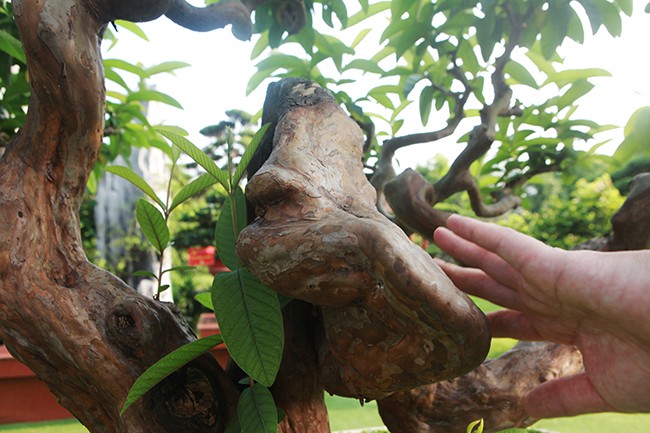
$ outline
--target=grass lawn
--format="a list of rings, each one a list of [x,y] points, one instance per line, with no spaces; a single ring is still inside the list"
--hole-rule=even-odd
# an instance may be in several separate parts
[[[553,419],[541,421],[534,426],[537,428],[544,429],[550,432],[569,433],[639,433],[650,432],[650,414],[639,415],[635,414],[628,415],[607,413],[579,416],[580,417]],[[381,426],[382,422],[377,412],[376,402],[366,403],[362,408],[358,401],[334,396],[326,396],[326,401],[330,414],[330,422],[332,431]],[[7,433],[87,433],[88,431],[75,420],[65,420],[44,423],[26,424],[19,424],[0,426],[0,432]]]

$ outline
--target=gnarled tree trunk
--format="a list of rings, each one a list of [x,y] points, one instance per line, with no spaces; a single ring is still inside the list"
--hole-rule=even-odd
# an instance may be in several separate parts
[[[81,247],[78,213],[88,174],[94,163],[102,140],[104,111],[104,81],[99,48],[103,31],[108,19],[98,2],[75,0],[14,0],[15,17],[27,55],[32,93],[26,124],[19,134],[12,139],[0,163],[0,337],[15,356],[26,364],[49,385],[59,401],[93,432],[192,432],[221,431],[233,410],[237,395],[216,362],[206,355],[189,364],[161,384],[121,417],[119,412],[133,380],[160,357],[195,338],[172,306],[146,299],[118,279],[88,262]]]

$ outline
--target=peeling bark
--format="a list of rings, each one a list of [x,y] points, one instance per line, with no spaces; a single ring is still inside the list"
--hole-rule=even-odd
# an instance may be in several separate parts
[[[409,241],[405,234],[377,211],[375,191],[365,178],[361,161],[363,136],[358,125],[343,112],[328,93],[304,80],[292,80],[273,85],[270,92],[281,90],[272,153],[247,186],[247,197],[256,207],[259,218],[241,233],[238,242],[238,254],[251,270],[267,285],[282,294],[319,305],[322,317],[322,336],[319,354],[321,376],[326,389],[335,394],[358,398],[374,399],[424,384],[456,377],[476,367],[485,357],[490,342],[486,319],[469,298],[457,289],[428,255]]]
[[[13,0],[15,17],[27,55],[32,93],[26,124],[19,134],[12,139],[0,161],[0,214],[3,224],[0,234],[0,336],[12,353],[46,382],[62,404],[93,432],[191,432],[222,431],[236,404],[237,394],[214,359],[206,355],[189,364],[163,382],[120,417],[119,411],[133,381],[151,364],[170,351],[195,338],[173,306],[146,299],[112,275],[90,264],[83,253],[80,241],[78,211],[88,176],[99,150],[103,133],[104,83],[99,47],[102,30],[106,24],[92,4],[77,0]]]

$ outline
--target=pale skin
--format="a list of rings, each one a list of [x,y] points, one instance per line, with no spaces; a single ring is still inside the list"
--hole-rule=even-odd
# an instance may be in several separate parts
[[[529,416],[536,419],[608,411],[631,412],[650,412],[650,250],[622,252],[567,251],[550,247],[534,239],[510,229],[458,216],[451,216],[446,227],[437,229],[434,238],[439,247],[469,267],[463,267],[440,261],[441,267],[460,289],[498,304],[507,309],[488,314],[494,337],[513,337],[522,340],[545,340],[577,346],[583,356],[586,373],[549,381],[538,386],[525,397],[524,406]]]

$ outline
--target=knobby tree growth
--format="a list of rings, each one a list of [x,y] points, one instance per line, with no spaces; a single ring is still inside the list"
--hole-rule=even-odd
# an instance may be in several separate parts
[[[242,378],[234,367],[227,375],[208,354],[198,357],[163,381],[120,416],[120,408],[135,378],[162,356],[195,338],[172,306],[142,297],[114,276],[87,262],[79,233],[79,206],[106,132],[104,74],[99,47],[108,24],[113,20],[147,21],[165,15],[178,24],[202,32],[230,24],[236,37],[246,39],[252,34],[251,10],[263,32],[255,51],[259,55],[265,47],[296,43],[305,49],[306,59],[275,52],[260,63],[252,87],[268,76],[300,76],[313,80],[289,79],[269,87],[263,121],[272,124],[253,169],[247,193],[257,216],[239,238],[238,253],[251,270],[272,289],[296,299],[284,307],[285,347],[279,373],[271,389],[276,403],[285,415],[279,429],[288,432],[329,432],[322,390],[360,399],[378,399],[383,419],[393,432],[463,431],[469,422],[484,417],[493,430],[530,423],[520,405],[521,396],[537,383],[581,370],[579,354],[572,348],[542,343],[521,345],[499,359],[480,365],[488,350],[489,330],[480,310],[452,285],[427,254],[410,243],[404,232],[417,231],[428,238],[447,216],[432,207],[458,191],[466,191],[477,216],[496,216],[520,204],[519,194],[525,182],[542,173],[566,168],[586,156],[572,148],[574,140],[590,138],[599,125],[570,117],[576,100],[592,88],[588,78],[603,71],[556,71],[556,49],[567,36],[579,41],[583,34],[582,23],[568,2],[440,1],[359,2],[361,11],[349,17],[344,1],[322,2],[322,16],[333,28],[335,16],[343,27],[351,27],[381,12],[390,12],[390,22],[381,39],[387,47],[371,59],[345,60],[355,52],[333,37],[316,32],[304,2],[224,1],[199,9],[178,0],[120,1],[112,0],[13,0],[14,14],[26,55],[31,95],[23,128],[7,142],[0,164],[0,215],[6,223],[0,230],[0,336],[14,354],[45,380],[62,403],[93,432],[130,432],[223,431],[235,416]],[[396,150],[415,143],[435,141],[456,131],[472,103],[479,105],[474,129],[466,137],[467,144],[446,175],[432,185],[411,170],[397,176],[392,165]],[[647,176],[637,178],[625,205],[613,220],[614,232],[605,249],[648,247],[648,194]],[[367,98],[348,94],[344,72],[355,70],[398,81],[372,89],[367,96],[394,113],[384,120],[391,137],[378,147],[377,117],[363,110]],[[526,106],[514,100],[512,84],[539,86],[535,77],[511,57],[520,47],[527,47],[530,60],[561,94],[539,106]],[[399,137],[409,93],[419,89],[420,115],[426,124],[434,107],[449,114],[445,127],[434,131]],[[612,34],[620,32],[620,12],[631,13],[631,2],[621,0],[586,9],[593,31],[604,24]],[[341,79],[326,79],[317,66],[330,58]],[[399,66],[385,71],[382,61],[393,52],[400,61]],[[625,154],[638,147],[639,137],[631,133]],[[353,46],[370,32],[360,31]],[[494,155],[487,156],[495,143],[500,144]],[[516,376],[518,387],[508,386]]]

